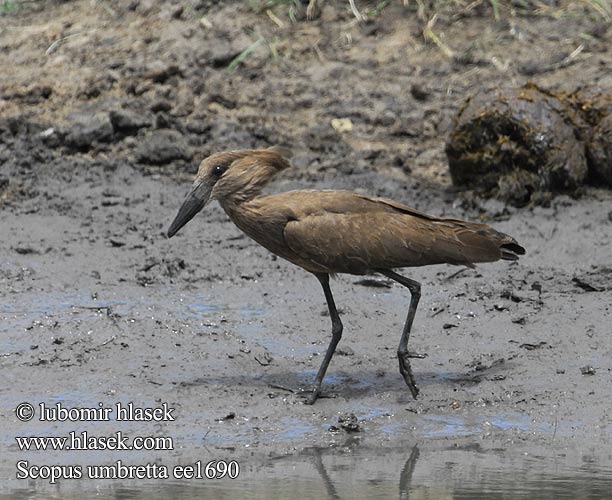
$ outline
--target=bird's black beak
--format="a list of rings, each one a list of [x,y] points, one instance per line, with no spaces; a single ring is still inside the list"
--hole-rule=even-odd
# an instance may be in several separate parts
[[[187,195],[175,218],[167,232],[169,239],[173,236],[185,225],[200,211],[201,211],[208,202],[211,194],[212,188],[202,183],[194,184],[192,189]]]

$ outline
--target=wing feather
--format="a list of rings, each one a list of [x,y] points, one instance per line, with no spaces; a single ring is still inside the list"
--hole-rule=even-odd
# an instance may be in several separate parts
[[[255,209],[263,213],[272,209],[274,213],[279,212],[285,220],[280,242],[271,250],[313,272],[364,274],[373,270],[427,265],[445,263],[471,266],[475,263],[496,261],[501,258],[514,259],[525,251],[514,239],[484,224],[433,216],[393,201],[369,197],[346,191],[327,191],[299,190],[269,196],[254,201]],[[265,247],[267,238],[260,238]]]
[[[362,274],[375,269],[417,266],[446,262],[453,263],[464,263],[465,259],[461,254],[460,250],[463,245],[460,239],[448,236],[443,228],[409,215],[379,212],[368,214],[347,214],[327,213],[309,216],[299,220],[288,222],[285,227],[284,238],[291,250],[305,260],[334,272],[346,272],[356,274]]]

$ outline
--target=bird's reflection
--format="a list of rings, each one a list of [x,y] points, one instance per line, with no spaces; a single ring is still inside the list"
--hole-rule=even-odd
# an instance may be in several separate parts
[[[404,500],[409,499],[413,475],[420,455],[418,445],[414,445],[411,450],[410,454],[406,460],[399,475],[399,499]],[[315,467],[321,478],[327,494],[327,498],[334,500],[340,500],[341,498],[332,479],[327,471],[323,458],[324,453],[329,451],[328,449],[320,448],[312,448],[309,453],[312,454]],[[356,442],[353,438],[344,443],[345,446],[355,446]]]
[[[399,500],[407,499],[411,496],[409,493],[413,475],[419,456],[419,450],[417,445],[414,445],[409,456],[404,465],[400,474],[399,485]]]
[[[314,452],[313,457],[315,466],[319,474],[323,481],[328,498],[334,500],[340,500],[341,498],[338,493],[326,469],[321,455],[323,450],[321,448],[317,448]]]

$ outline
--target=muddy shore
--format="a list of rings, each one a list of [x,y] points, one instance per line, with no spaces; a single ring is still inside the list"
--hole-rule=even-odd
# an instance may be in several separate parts
[[[1,18],[2,65],[17,64],[0,86],[0,235],[0,252],[1,494],[15,499],[19,491],[60,497],[110,484],[66,480],[57,489],[42,481],[26,483],[14,477],[17,460],[66,465],[75,461],[74,453],[19,451],[15,435],[65,435],[71,431],[172,436],[173,451],[82,452],[81,463],[158,462],[170,465],[215,458],[240,461],[245,481],[259,477],[263,499],[276,478],[296,474],[308,484],[327,485],[348,470],[357,477],[385,470],[396,493],[398,483],[435,486],[431,473],[447,460],[461,464],[474,454],[513,471],[531,468],[527,456],[556,460],[560,471],[610,470],[612,334],[612,193],[589,186],[576,198],[559,196],[547,207],[509,208],[496,201],[467,199],[452,189],[443,150],[446,131],[464,96],[483,82],[536,80],[538,84],[560,87],[590,82],[611,83],[607,70],[612,29],[592,35],[583,55],[570,65],[525,76],[520,68],[534,61],[530,46],[536,39],[551,57],[600,25],[592,16],[513,18],[506,24],[490,24],[490,17],[473,13],[459,21],[443,18],[439,27],[458,54],[479,37],[474,49],[487,64],[463,64],[447,59],[435,44],[424,44],[417,19],[398,5],[389,7],[365,27],[354,23],[350,9],[330,3],[316,20],[278,27],[268,17],[233,3],[197,2],[178,12],[179,3],[134,2],[134,9],[113,5],[110,12],[78,2],[49,2],[43,10],[23,10]],[[411,340],[411,349],[428,355],[412,364],[422,394],[414,401],[397,370],[396,350],[409,299],[408,291],[375,275],[375,283],[344,275],[331,282],[346,331],[324,383],[324,397],[310,407],[297,392],[311,384],[329,339],[330,326],[321,289],[315,278],[266,252],[239,232],[214,203],[171,241],[164,234],[182,200],[198,161],[215,150],[280,144],[294,148],[293,166],[270,187],[271,193],[296,188],[343,188],[391,198],[429,212],[485,221],[516,238],[528,251],[518,262],[483,265],[474,270],[440,266],[412,270],[406,274],[424,285]],[[173,406],[175,422],[20,422],[14,410],[22,402],[84,407],[132,402],[140,407]],[[340,416],[352,413],[359,419],[360,432],[330,431]],[[234,69],[227,68],[241,51],[257,40],[256,32],[265,39]],[[352,130],[340,132],[329,123],[334,118],[350,119]],[[178,495],[185,483],[167,482],[170,494]],[[372,459],[370,470],[348,456]],[[81,34],[50,49],[55,39]],[[496,54],[495,40],[503,42],[503,53]],[[420,459],[409,462],[416,444]]]

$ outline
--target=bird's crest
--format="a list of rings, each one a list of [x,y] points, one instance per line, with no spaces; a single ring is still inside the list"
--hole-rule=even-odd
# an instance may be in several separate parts
[[[213,155],[203,161],[199,170],[198,177],[214,184],[212,197],[218,199],[221,203],[225,201],[239,203],[251,199],[259,194],[264,186],[279,172],[291,166],[287,159],[291,156],[291,150],[278,146],[274,146],[266,149],[229,151]]]

